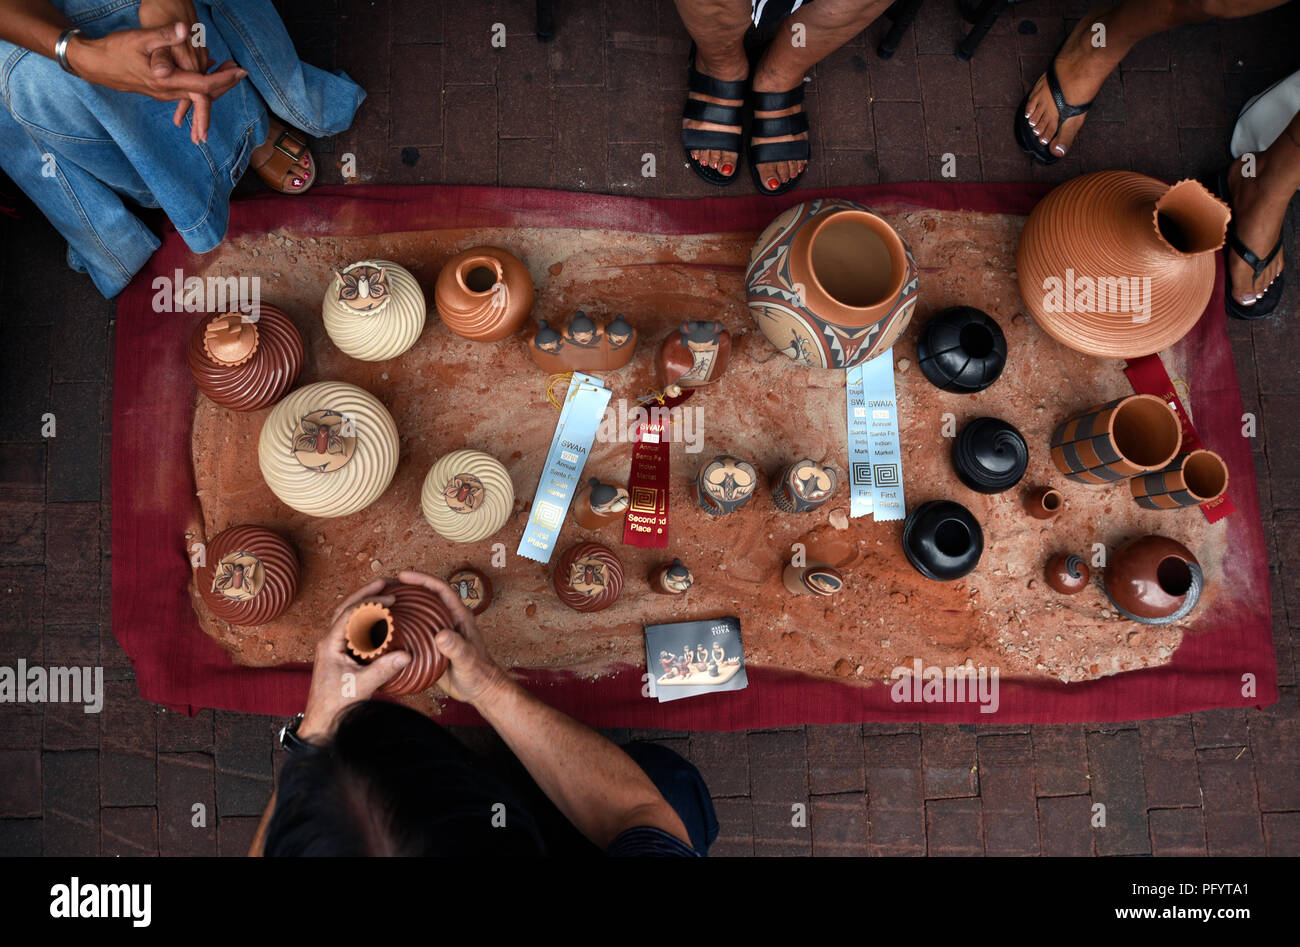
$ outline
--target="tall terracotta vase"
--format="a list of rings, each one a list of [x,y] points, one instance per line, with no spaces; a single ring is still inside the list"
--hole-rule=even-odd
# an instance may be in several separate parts
[[[195,583],[201,598],[213,614],[235,626],[258,626],[272,621],[287,609],[296,596],[300,575],[299,561],[292,545],[276,533],[258,526],[240,525],[223,530],[205,544],[205,564],[196,572]]]
[[[262,303],[257,322],[247,321],[238,313],[203,315],[192,333],[188,353],[189,368],[198,387],[212,402],[236,411],[254,411],[274,404],[297,380],[304,358],[303,340],[296,326],[283,311]]]
[[[1155,353],[1177,342],[1198,321],[1211,297],[1215,275],[1215,252],[1223,246],[1230,214],[1228,207],[1193,179],[1170,186],[1144,175],[1120,170],[1087,174],[1057,187],[1035,207],[1025,226],[1016,252],[1020,292],[1032,316],[1047,333],[1068,347],[1097,357],[1132,358]]]
[[[410,655],[411,661],[379,689],[395,697],[421,692],[433,685],[446,670],[448,663],[433,641],[440,630],[454,628],[451,614],[438,596],[424,587],[402,583],[388,586],[382,594],[394,597],[393,605],[386,607],[378,602],[362,601],[352,612],[345,632],[348,649],[358,660],[366,664],[391,650],[404,650]]]
[[[487,342],[503,339],[520,329],[531,313],[534,300],[533,282],[525,264],[506,250],[489,246],[477,246],[456,254],[440,271],[435,288],[435,305],[440,317],[451,331],[472,341]]]
[[[818,199],[789,208],[768,226],[754,246],[747,271],[747,300],[757,325],[777,349],[801,364],[824,368],[843,368],[855,366],[887,350],[907,326],[917,300],[918,272],[911,251],[896,230],[861,204],[837,199]]]

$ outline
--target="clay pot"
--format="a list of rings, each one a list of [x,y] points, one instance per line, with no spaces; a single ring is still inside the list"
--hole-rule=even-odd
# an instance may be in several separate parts
[[[979,523],[968,509],[954,501],[930,501],[915,508],[905,521],[902,538],[904,552],[908,560],[920,573],[928,578],[941,581],[955,580],[968,574],[977,566],[983,550],[983,534]]]
[[[291,392],[272,409],[262,427],[258,445],[258,461],[265,481],[277,498],[295,510],[315,517],[337,517],[360,511],[371,504],[388,488],[396,470],[399,454],[399,436],[391,414],[377,398],[357,386],[338,381],[326,381],[308,385]]]
[[[680,559],[674,558],[672,563],[660,567],[652,571],[649,577],[649,584],[652,592],[668,595],[680,595],[686,593],[693,583],[693,575],[682,563]]]
[[[1024,509],[1031,517],[1042,520],[1050,520],[1055,518],[1064,507],[1064,501],[1061,493],[1053,488],[1047,487],[1039,487],[1028,494],[1023,501]]]
[[[1006,339],[998,323],[983,311],[967,306],[944,309],[928,321],[922,330],[917,343],[918,365],[927,380],[942,390],[957,393],[974,393],[989,387],[1002,373],[1007,357]]]
[[[435,638],[440,630],[454,628],[452,616],[436,593],[421,586],[400,583],[388,586],[382,594],[393,597],[393,604],[386,607],[374,601],[363,601],[356,606],[349,618],[345,634],[349,651],[359,661],[365,664],[390,651],[401,650],[410,654],[410,662],[380,688],[380,692],[393,696],[404,696],[424,691],[433,685],[447,669],[448,661],[437,648]]]
[[[294,547],[279,535],[262,527],[242,525],[223,530],[205,545],[205,565],[196,572],[195,583],[203,602],[216,617],[237,626],[256,626],[271,622],[285,611],[296,597],[300,576],[300,566]]]
[[[440,317],[451,331],[471,341],[488,342],[503,339],[519,330],[532,312],[534,297],[533,281],[525,265],[508,251],[490,246],[477,246],[457,254],[440,271],[435,287],[435,306]]]
[[[660,389],[674,397],[683,390],[696,388],[715,382],[726,370],[731,352],[731,338],[720,322],[695,321],[682,323],[677,331],[664,340],[657,359],[657,379]]]
[[[607,547],[598,543],[582,542],[568,548],[557,558],[552,575],[553,586],[560,601],[572,609],[583,612],[599,611],[612,605],[621,593],[624,580],[623,565],[617,556]]]
[[[748,462],[729,455],[721,455],[713,458],[700,469],[695,482],[697,502],[705,512],[717,516],[729,514],[741,508],[751,499],[758,481],[757,469]]]
[[[421,498],[421,508],[426,521],[444,538],[454,542],[474,542],[488,538],[504,526],[513,511],[514,496],[513,485],[507,470],[498,460],[483,452],[470,450],[458,450],[443,456],[431,468],[424,481]]]
[[[1174,623],[1186,617],[1196,605],[1203,588],[1203,573],[1195,556],[1183,544],[1165,537],[1150,535],[1129,540],[1113,553],[1103,575],[1104,587],[1107,596],[1118,611],[1127,618],[1146,624],[1159,625]]]
[[[809,458],[804,458],[784,468],[772,482],[772,498],[776,507],[786,513],[803,513],[810,512],[822,506],[832,498],[838,485],[838,476],[834,468],[823,465]]]
[[[1090,355],[1112,358],[1133,358],[1154,353],[1173,345],[1199,320],[1211,296],[1215,278],[1215,252],[1224,244],[1230,210],[1198,182],[1184,179],[1171,187],[1156,179],[1128,171],[1109,171],[1083,175],[1057,187],[1035,207],[1025,226],[1017,250],[1017,272],[1022,297],[1039,326],[1063,344]]]
[[[1220,456],[1210,450],[1199,449],[1179,454],[1168,467],[1158,472],[1134,477],[1130,482],[1131,492],[1137,503],[1146,509],[1176,509],[1198,505],[1216,500],[1226,492],[1229,477],[1227,467]]]
[[[326,331],[336,346],[347,355],[366,361],[380,361],[396,358],[412,347],[423,331],[426,315],[426,302],[420,286],[409,271],[392,261],[375,259],[357,262],[336,273],[326,290],[322,305],[322,315]]]
[[[238,313],[202,316],[191,335],[188,353],[189,370],[201,392],[216,404],[237,411],[253,411],[275,404],[297,380],[304,360],[303,340],[297,327],[285,313],[274,307],[262,303],[256,323],[247,321]]]
[[[1091,577],[1091,571],[1082,558],[1076,555],[1063,553],[1052,557],[1045,565],[1044,573],[1047,584],[1055,591],[1061,594],[1072,595],[1077,593],[1087,586]]]
[[[793,594],[811,594],[821,596],[830,596],[840,591],[843,587],[843,577],[839,570],[823,563],[810,563],[803,567],[787,564],[783,571],[782,580],[786,589]]]
[[[1051,438],[1051,457],[1058,470],[1072,481],[1094,485],[1111,483],[1139,474],[1164,468],[1178,454],[1182,438],[1182,428],[1177,416],[1166,402],[1154,395],[1139,394],[1115,400],[1073,416],[1056,429]]]
[[[546,320],[540,320],[538,328],[529,340],[528,349],[530,356],[537,365],[548,373],[610,371],[618,370],[630,361],[635,351],[638,335],[620,313],[606,326],[579,310],[564,329],[553,328]]]
[[[1000,493],[1015,486],[1024,475],[1028,462],[1028,449],[1024,438],[1014,426],[999,419],[985,417],[974,419],[966,424],[953,441],[952,461],[959,479],[970,489],[987,494]]]
[[[451,574],[446,581],[457,593],[462,603],[474,615],[478,615],[487,609],[493,599],[493,587],[487,576],[478,570],[470,567],[464,567]]]
[[[573,502],[573,515],[578,524],[587,530],[595,530],[624,516],[629,504],[629,494],[626,487],[618,484],[604,483],[597,478],[593,477],[579,486]]]
[[[778,350],[803,365],[825,368],[843,368],[855,366],[889,349],[909,323],[917,298],[918,272],[913,256],[899,234],[886,221],[862,205],[840,199],[818,199],[791,207],[772,222],[755,243],[746,274],[747,300],[757,325]]]

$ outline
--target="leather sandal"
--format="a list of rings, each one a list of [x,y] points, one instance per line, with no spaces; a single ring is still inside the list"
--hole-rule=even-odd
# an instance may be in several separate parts
[[[1216,176],[1213,189],[1218,197],[1229,205],[1233,215],[1229,223],[1224,250],[1225,271],[1224,284],[1224,295],[1225,309],[1230,316],[1243,320],[1255,320],[1264,318],[1272,314],[1283,294],[1285,271],[1280,272],[1258,300],[1253,305],[1242,304],[1232,292],[1227,268],[1230,261],[1229,252],[1236,253],[1252,270],[1252,284],[1271,263],[1282,249],[1284,235],[1280,234],[1277,243],[1267,255],[1262,259],[1243,243],[1236,230],[1236,212],[1232,205],[1228,183],[1228,169],[1220,169]]]
[[[1050,147],[1067,120],[1085,114],[1092,105],[1093,101],[1077,105],[1070,104],[1065,99],[1055,67],[1055,54],[1046,69],[1046,81],[1058,113],[1057,132],[1047,145],[1043,145],[1034,131],[1025,115],[1032,89],[1023,98],[1016,116],[1014,126],[1016,139],[1023,151],[1036,161],[1044,165],[1053,165],[1062,157],[1052,153]]]
[[[758,144],[753,143],[754,138],[770,138],[809,132],[809,121],[805,110],[792,114],[769,118],[754,117],[751,124],[749,154],[751,175],[759,192],[771,196],[780,195],[794,188],[807,169],[811,158],[810,140],[806,139]],[[804,83],[784,92],[750,92],[750,104],[753,112],[779,111],[801,105],[804,100]],[[757,169],[760,164],[779,161],[804,161],[804,169],[789,180],[774,188],[769,188]]]
[[[308,145],[299,135],[286,127],[275,139],[269,156],[259,164],[252,167],[269,188],[284,194],[295,195],[305,193],[316,180],[316,163],[311,159],[306,172],[297,164],[304,154],[312,158]],[[295,174],[304,183],[296,189],[286,188],[283,184],[286,173],[296,169]]]
[[[736,127],[735,132],[682,127],[681,141],[688,162],[695,173],[709,183],[724,187],[736,179],[742,152],[743,105],[746,93],[746,80],[724,81],[701,73],[694,67],[696,47],[692,45],[688,65],[688,88],[690,92],[714,98],[739,101],[740,105],[732,106],[702,101],[688,96],[682,114],[682,119]],[[735,168],[727,175],[696,160],[690,152],[709,150],[731,152],[737,155]]]

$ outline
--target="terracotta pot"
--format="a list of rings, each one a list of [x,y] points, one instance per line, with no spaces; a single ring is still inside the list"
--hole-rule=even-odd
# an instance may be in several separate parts
[[[411,661],[380,688],[380,692],[393,696],[404,696],[424,691],[433,685],[447,669],[448,661],[437,648],[435,638],[440,629],[454,629],[452,616],[437,594],[421,586],[398,583],[388,586],[382,594],[394,597],[393,605],[387,607],[369,600],[358,603],[349,619],[345,634],[349,651],[359,661],[365,664],[390,651],[401,650],[410,654]]]
[[[535,363],[547,373],[613,371],[625,366],[634,356],[638,335],[619,313],[606,326],[579,310],[562,330],[553,327],[545,320],[540,320],[538,328],[529,339],[528,352]]]
[[[717,380],[726,371],[731,351],[731,338],[720,322],[695,321],[682,323],[678,330],[664,340],[657,359],[657,379],[660,389],[672,396],[680,394],[681,390],[701,387]]]
[[[440,271],[435,287],[435,306],[440,317],[451,331],[471,341],[488,342],[503,339],[519,330],[532,312],[534,297],[533,281],[525,265],[507,250],[489,246],[477,246],[457,254]]]
[[[918,364],[926,379],[942,390],[957,393],[972,393],[984,390],[1000,377],[1006,362],[1007,346],[1005,337],[998,323],[986,313],[972,307],[962,306],[943,310],[928,321],[922,330],[917,343]]]
[[[822,506],[832,498],[838,485],[838,476],[834,468],[823,465],[809,458],[804,458],[783,469],[771,484],[773,501],[777,508],[787,513],[803,513],[810,512]]]
[[[1056,489],[1048,487],[1040,487],[1035,489],[1026,496],[1023,502],[1024,509],[1031,517],[1042,520],[1052,520],[1064,509],[1064,500],[1061,493]]]
[[[1184,179],[1171,187],[1156,179],[1128,171],[1108,171],[1084,175],[1057,187],[1035,207],[1025,226],[1017,250],[1017,271],[1022,298],[1038,324],[1061,343],[1090,355],[1112,358],[1132,358],[1155,353],[1177,342],[1197,322],[1210,299],[1215,279],[1215,252],[1224,245],[1230,209],[1197,182]]]
[[[751,499],[757,485],[758,475],[754,466],[748,462],[729,455],[721,455],[713,458],[700,469],[695,482],[697,502],[705,512],[717,516],[729,514],[741,508]]]
[[[593,477],[580,485],[574,499],[572,507],[574,518],[584,529],[595,530],[609,523],[623,518],[629,505],[629,494],[626,487],[619,484],[605,483]]]
[[[247,321],[238,313],[202,316],[191,336],[188,354],[189,369],[200,391],[214,403],[236,411],[253,411],[275,404],[297,380],[304,360],[303,340],[296,326],[283,311],[262,303],[256,323]]]
[[[1024,475],[1028,462],[1028,449],[1023,436],[1015,427],[1000,419],[984,417],[974,419],[965,425],[953,441],[952,460],[957,477],[970,489],[987,494],[1000,493],[1015,486]]]
[[[426,301],[419,284],[408,270],[390,260],[374,259],[357,262],[336,273],[326,290],[322,305],[322,315],[326,331],[336,346],[347,355],[366,361],[381,361],[395,358],[410,349],[419,338],[425,325]]]
[[[836,199],[818,199],[791,207],[772,222],[755,243],[746,274],[748,304],[759,327],[778,350],[805,366],[841,369],[857,365],[889,349],[907,326],[917,300],[918,272],[912,253],[895,229],[863,205]]]
[[[262,625],[274,620],[286,610],[296,597],[300,576],[299,561],[292,545],[277,534],[262,527],[243,525],[223,530],[205,545],[205,565],[196,572],[195,584],[203,602],[215,616],[234,625],[245,626]]]
[[[1051,438],[1051,457],[1058,470],[1072,481],[1094,485],[1111,483],[1139,474],[1164,468],[1178,454],[1182,438],[1182,428],[1177,416],[1167,403],[1157,396],[1141,394],[1115,400],[1073,416],[1057,428]]]
[[[470,567],[465,567],[449,575],[446,581],[457,593],[462,603],[472,614],[477,616],[487,609],[493,599],[493,586],[487,576],[478,570]]]
[[[983,534],[979,523],[968,509],[954,501],[930,501],[915,508],[905,521],[902,538],[904,552],[908,560],[918,572],[930,579],[948,581],[963,577],[977,566],[983,550]]]
[[[841,591],[844,583],[842,572],[824,563],[810,563],[803,567],[787,564],[782,575],[783,586],[793,594],[811,594],[819,596],[829,596]]]
[[[651,591],[658,594],[673,595],[680,595],[688,591],[693,583],[693,575],[682,563],[680,559],[674,558],[672,562],[653,570],[648,578]]]
[[[460,450],[445,455],[434,464],[424,480],[421,497],[421,508],[426,521],[444,538],[454,542],[474,542],[488,538],[505,525],[513,511],[514,494],[512,481],[506,468],[494,457],[480,451]]]
[[[1092,573],[1082,558],[1076,555],[1063,553],[1052,557],[1046,564],[1044,571],[1046,581],[1050,588],[1061,594],[1073,595],[1088,586]]]
[[[1209,450],[1200,449],[1179,454],[1169,466],[1158,472],[1135,477],[1130,482],[1131,491],[1138,505],[1148,509],[1176,509],[1198,505],[1215,500],[1225,493],[1229,478],[1227,467],[1220,456]]]
[[[612,605],[620,596],[624,580],[624,570],[621,561],[608,547],[597,543],[582,542],[568,548],[557,558],[552,575],[553,586],[560,601],[574,610],[585,612],[599,611]]]
[[[1129,540],[1113,553],[1103,575],[1105,592],[1116,609],[1127,618],[1146,624],[1160,625],[1174,623],[1186,617],[1197,604],[1203,588],[1203,573],[1195,556],[1183,544],[1165,537],[1151,535]]]
[[[277,498],[295,510],[315,517],[336,517],[358,512],[371,504],[388,488],[396,470],[399,454],[399,436],[392,416],[377,398],[357,386],[337,381],[326,381],[308,385],[291,392],[272,409],[262,427],[258,445],[258,461],[265,481]]]

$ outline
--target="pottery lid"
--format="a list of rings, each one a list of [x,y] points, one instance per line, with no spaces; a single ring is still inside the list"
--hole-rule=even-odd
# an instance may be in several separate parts
[[[366,260],[352,264],[341,271],[336,271],[335,283],[338,304],[360,315],[372,315],[386,308],[392,297],[388,269],[375,261]]]
[[[241,602],[251,600],[261,591],[265,581],[265,572],[260,558],[243,551],[234,551],[221,558],[213,573],[212,593],[220,595],[232,601]]]
[[[236,366],[246,362],[255,354],[258,344],[258,330],[253,322],[246,321],[240,313],[229,313],[216,316],[208,322],[204,333],[203,342],[204,351],[213,361],[229,366]]]
[[[320,472],[330,472],[340,469],[350,461],[356,452],[357,440],[355,429],[342,414],[328,409],[317,409],[301,417],[294,429],[289,449],[297,461],[308,469]]]
[[[472,474],[462,472],[454,475],[449,479],[443,490],[443,498],[448,508],[456,513],[468,514],[482,507],[486,494],[486,487],[480,478]]]

